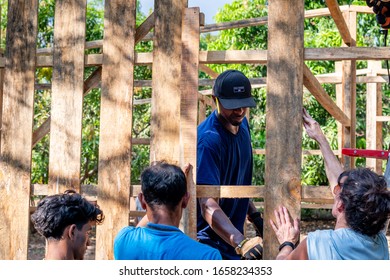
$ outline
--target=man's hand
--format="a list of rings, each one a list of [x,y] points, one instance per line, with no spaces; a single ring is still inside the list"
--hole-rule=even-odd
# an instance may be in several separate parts
[[[309,137],[314,140],[318,142],[324,139],[325,137],[320,127],[319,123],[312,118],[309,114],[306,109],[303,109],[303,125]]]
[[[256,236],[261,236],[259,237],[263,238],[263,219],[260,212],[253,212],[252,214],[248,215],[248,221],[252,223],[256,231]]]
[[[270,219],[270,223],[273,229],[280,244],[287,241],[295,244],[299,241],[300,233],[299,221],[297,218],[292,221],[290,217],[289,213],[286,207],[280,207],[278,210],[274,209],[275,219],[276,221],[274,222]]]
[[[255,238],[248,239],[244,239],[244,241],[239,244],[240,245],[236,247],[236,253],[241,255],[244,259],[249,260],[258,260],[262,259],[262,257],[263,249],[261,245],[263,240],[259,237],[253,237]]]

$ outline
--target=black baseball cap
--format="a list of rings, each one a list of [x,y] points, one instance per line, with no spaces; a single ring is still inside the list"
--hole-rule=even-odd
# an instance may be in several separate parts
[[[256,103],[251,94],[251,85],[249,79],[241,72],[237,70],[226,70],[218,76],[213,87],[213,95],[217,97],[224,108],[229,109],[233,109],[249,107],[255,107]]]

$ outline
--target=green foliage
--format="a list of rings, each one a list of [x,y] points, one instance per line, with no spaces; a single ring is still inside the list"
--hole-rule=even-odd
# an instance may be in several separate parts
[[[267,26],[241,28],[221,31],[216,35],[207,34],[207,36],[202,36],[201,50],[236,50],[267,49]],[[304,44],[306,48],[341,47],[342,40],[334,21],[331,17],[307,18],[304,23]],[[237,0],[224,6],[215,17],[216,22],[224,22],[242,19],[267,16],[267,5],[265,0],[253,0],[243,1]],[[330,143],[333,150],[338,149],[337,136],[337,126],[334,119],[317,101],[310,93],[304,92],[303,105],[320,124]],[[252,129],[252,140],[254,148],[265,148],[266,137],[265,132],[265,120],[266,90],[262,89],[253,91],[258,106],[251,110],[250,124]],[[380,28],[372,14],[358,13],[357,24],[357,46],[376,46],[383,45],[383,37],[380,33]],[[309,185],[327,185],[327,180],[322,156],[304,156],[302,163],[302,183]],[[356,135],[358,148],[365,148],[365,94],[366,90],[365,85],[357,84],[357,122]],[[220,72],[229,68],[239,69],[251,77],[266,77],[266,66],[252,65],[210,65],[215,71]],[[315,75],[335,72],[335,63],[331,61],[306,61],[307,65]],[[254,156],[254,184],[264,184],[263,174],[265,169],[265,156]],[[317,9],[326,7],[325,0],[316,0],[312,1],[305,1],[305,10]],[[386,102],[389,97],[389,90],[386,84],[383,88],[383,115],[390,115],[390,109]],[[303,149],[319,149],[318,145],[303,132]],[[335,85],[329,84],[322,84],[325,90],[335,101]],[[340,5],[366,5],[366,1],[353,1],[338,1]],[[389,147],[390,137],[385,133],[389,127],[385,122],[384,127],[384,146]],[[357,69],[367,68],[367,62],[357,61]],[[365,159],[359,157],[356,161],[356,166],[365,165]]]
[[[99,143],[100,89],[93,89],[85,96],[83,107],[81,176],[84,183],[97,184],[98,152]],[[221,31],[217,35],[208,33],[201,36],[200,50],[267,50],[268,25],[253,27],[239,28]],[[305,48],[340,47],[342,41],[334,21],[330,17],[307,18],[304,24]],[[266,17],[268,13],[266,0],[236,0],[221,8],[215,16],[215,22],[224,22],[254,18]],[[250,111],[251,138],[254,148],[264,149],[266,142],[265,124],[266,100],[266,88],[253,89],[253,94],[258,106]],[[53,47],[54,25],[55,0],[39,0],[38,33],[37,48]],[[310,93],[304,92],[303,105],[320,124],[330,143],[332,149],[337,149],[337,125],[334,119],[316,100]],[[358,14],[358,28],[357,46],[383,46],[383,36],[373,14]],[[103,39],[104,11],[104,0],[89,0],[87,8],[86,37],[88,41]],[[33,149],[32,183],[48,183],[49,135],[46,135]],[[327,184],[322,156],[304,156],[302,163],[302,184],[317,185]],[[133,107],[133,137],[145,138],[150,137],[150,103]],[[50,115],[51,98],[49,90],[37,90],[35,95],[34,116],[34,129],[38,128]],[[357,127],[356,132],[358,148],[365,148],[365,101],[366,85],[357,84]],[[132,145],[132,170],[131,179],[134,184],[139,183],[140,172],[149,164],[149,145]],[[241,70],[249,77],[266,77],[267,72],[266,65],[243,64],[237,65],[218,64],[209,66],[214,70],[220,73],[228,68]],[[331,61],[307,61],[306,64],[315,75],[335,72],[335,63]],[[254,155],[254,185],[264,184],[265,155]],[[134,80],[150,80],[152,75],[150,66],[135,66]],[[52,75],[52,68],[39,68],[36,73],[36,80],[40,83],[51,83]],[[390,115],[390,91],[387,85],[383,85],[383,115]],[[305,10],[326,8],[325,0],[305,1]],[[2,1],[1,24],[2,34],[5,34],[6,27],[7,1]],[[318,145],[303,132],[303,149],[318,149]],[[151,88],[136,89],[135,99],[151,98]],[[151,52],[153,47],[150,41],[136,44],[136,52]],[[383,123],[384,149],[390,147],[390,137],[386,132],[389,128],[389,124]],[[140,12],[140,1],[137,1],[137,27],[147,17]],[[324,89],[335,100],[335,86],[331,84],[323,84]],[[366,5],[365,1],[339,1],[339,5]],[[357,69],[367,68],[367,62],[357,61]],[[89,76],[95,68],[91,67],[85,70],[85,79]],[[357,159],[357,165],[364,165],[365,159]],[[86,53],[99,53],[102,49],[93,49]],[[5,46],[5,36],[2,36],[1,45]],[[200,72],[200,78],[208,77],[205,73]]]

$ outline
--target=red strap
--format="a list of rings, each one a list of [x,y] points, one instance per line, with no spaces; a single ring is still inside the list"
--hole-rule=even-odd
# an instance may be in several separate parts
[[[388,159],[389,155],[389,151],[379,150],[369,150],[361,149],[347,148],[343,148],[342,150],[342,154],[345,155],[355,157],[375,158],[378,159]]]

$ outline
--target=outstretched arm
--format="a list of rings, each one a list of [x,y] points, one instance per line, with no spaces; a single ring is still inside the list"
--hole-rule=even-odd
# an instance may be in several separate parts
[[[330,186],[333,194],[333,190],[337,183],[338,176],[343,172],[343,168],[337,158],[333,153],[330,146],[317,121],[312,118],[304,108],[303,111],[303,125],[309,137],[316,141],[319,145],[321,151],[324,158],[325,165],[325,169]]]

